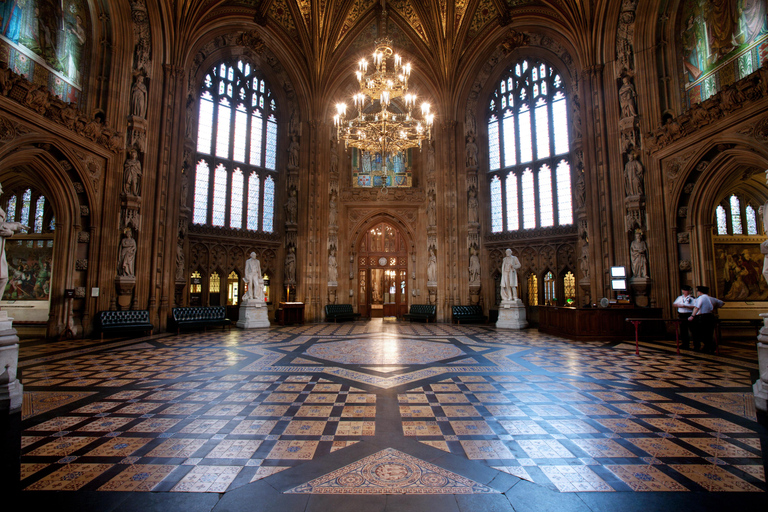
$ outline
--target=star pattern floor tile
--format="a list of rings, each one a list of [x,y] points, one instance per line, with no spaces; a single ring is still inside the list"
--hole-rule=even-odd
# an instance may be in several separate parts
[[[291,494],[412,494],[473,494],[494,492],[491,488],[391,448],[388,448],[316,479],[286,491]]]
[[[671,344],[644,345],[641,357],[634,356],[634,343],[569,342],[531,330],[499,331],[487,326],[421,325],[371,321],[276,328],[259,332],[239,330],[159,336],[103,343],[94,340],[64,341],[56,348],[21,343],[20,361],[25,389],[22,443],[22,488],[38,490],[219,493],[291,470],[293,474],[323,463],[331,453],[345,460],[334,470],[295,489],[331,494],[395,492],[449,494],[490,492],[488,481],[474,482],[406,454],[413,445],[453,459],[451,469],[495,471],[561,492],[765,492],[766,429],[756,421],[750,389],[751,373],[757,369],[756,355],[739,348],[737,357],[707,357],[689,352],[677,357]],[[351,457],[383,434],[401,462],[380,466],[381,473],[363,473],[363,456]],[[417,467],[421,476],[410,482]]]

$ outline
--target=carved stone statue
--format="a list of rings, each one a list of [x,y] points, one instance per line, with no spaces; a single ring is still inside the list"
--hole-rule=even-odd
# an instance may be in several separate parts
[[[634,153],[630,152],[628,155],[628,160],[624,168],[625,178],[625,189],[627,197],[640,196],[644,194],[644,170],[642,164],[635,159]]]
[[[5,211],[0,207],[0,293],[4,292],[9,278],[7,261],[6,260],[5,246],[6,238],[11,236],[15,233],[21,231],[28,231],[30,228],[18,222],[6,222],[7,215]],[[2,195],[2,185],[0,185],[0,195]]]
[[[125,236],[122,240],[120,246],[118,268],[118,275],[125,277],[135,277],[135,258],[137,249],[135,240],[133,239],[132,230],[129,228],[125,230]]]
[[[331,140],[330,155],[330,171],[333,175],[338,172],[339,159],[338,154],[338,147],[337,149],[338,144],[335,140]]]
[[[147,106],[147,89],[144,83],[144,75],[138,74],[131,89],[131,115],[142,118],[146,118]]]
[[[290,248],[286,254],[285,263],[285,280],[286,284],[294,284],[296,281],[296,257],[293,248]]]
[[[474,136],[471,132],[467,137],[466,146],[466,164],[467,168],[477,168],[478,165],[477,156],[478,149],[475,140]]]
[[[298,138],[296,135],[292,135],[288,150],[289,155],[288,160],[288,169],[299,169],[299,147]]]
[[[245,264],[245,275],[244,280],[247,286],[247,291],[243,296],[243,300],[249,300],[264,301],[264,283],[260,263],[255,252],[251,252],[250,257]]]
[[[636,97],[636,91],[628,76],[624,76],[622,80],[623,84],[619,90],[619,98],[621,110],[621,118],[632,117],[637,115],[635,99]]]
[[[435,201],[431,196],[430,198],[427,207],[428,226],[436,226],[436,206]]]
[[[336,250],[332,247],[329,251],[328,264],[328,279],[329,283],[336,283],[338,279],[338,272],[336,256]]]
[[[329,226],[337,226],[337,206],[334,194],[331,194],[329,202]]]
[[[433,283],[437,281],[437,262],[434,248],[430,248],[429,253],[429,257],[427,269],[427,276],[428,282]]]
[[[468,222],[471,224],[475,224],[479,222],[479,217],[478,210],[479,206],[477,196],[477,190],[473,187],[469,189],[468,208]]]
[[[185,260],[183,246],[178,243],[176,253],[176,281],[180,281],[184,280]]]
[[[298,205],[296,195],[296,191],[292,189],[285,204],[286,218],[286,222],[290,224],[297,224]]]
[[[634,240],[630,246],[630,258],[633,277],[648,278],[647,252],[647,244],[642,238],[642,233],[639,229],[635,231]]]
[[[506,255],[502,262],[501,277],[501,293],[502,301],[516,301],[518,298],[518,280],[517,271],[521,266],[519,259],[513,255],[511,249],[506,249]]]
[[[481,273],[480,261],[476,250],[473,248],[471,252],[469,264],[469,285],[480,285],[480,271]]]
[[[580,255],[579,260],[579,265],[584,279],[589,279],[589,244],[585,242],[582,246]]]
[[[137,157],[138,155],[136,149],[129,149],[128,156],[124,164],[124,192],[129,195],[140,196],[140,187],[139,180],[142,174],[141,164]]]

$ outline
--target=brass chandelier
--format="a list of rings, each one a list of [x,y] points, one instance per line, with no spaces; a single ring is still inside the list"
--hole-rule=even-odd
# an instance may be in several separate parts
[[[359,63],[358,69],[355,73],[359,86],[359,92],[353,95],[352,101],[357,113],[354,117],[347,118],[347,103],[338,103],[334,123],[337,129],[337,140],[344,140],[345,146],[385,156],[402,152],[408,149],[421,146],[422,142],[431,138],[431,129],[434,118],[428,102],[422,103],[418,117],[413,113],[417,100],[416,95],[408,92],[408,82],[411,71],[410,63],[403,64],[401,57],[392,50],[391,40],[387,37],[375,41],[372,70],[369,74],[369,62],[364,57]]]

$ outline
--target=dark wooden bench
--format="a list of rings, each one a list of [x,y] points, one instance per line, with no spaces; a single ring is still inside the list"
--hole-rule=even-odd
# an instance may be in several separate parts
[[[226,306],[190,306],[172,308],[171,317],[171,325],[175,327],[178,334],[182,328],[186,327],[206,329],[209,326],[220,326],[231,328],[231,321],[226,316]]]
[[[360,314],[354,312],[351,304],[329,304],[325,306],[325,315],[327,321],[333,320],[335,324],[339,320],[355,320],[361,316]]]
[[[452,321],[459,324],[462,323],[485,323],[488,317],[484,315],[482,307],[478,305],[472,305],[468,306],[461,305],[457,306],[452,306]]]
[[[430,319],[434,322],[436,318],[436,306],[428,304],[412,304],[409,309],[409,313],[403,315],[403,318],[409,319],[410,322],[414,319],[423,320],[428,323]]]
[[[100,334],[100,338],[103,339],[104,333],[135,331],[142,331],[151,334],[154,328],[153,324],[149,322],[149,310],[120,310],[118,311],[102,311],[98,313],[96,321],[96,329]]]

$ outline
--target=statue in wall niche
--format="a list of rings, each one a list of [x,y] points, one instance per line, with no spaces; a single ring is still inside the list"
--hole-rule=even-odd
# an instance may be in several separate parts
[[[575,204],[577,209],[581,209],[585,206],[586,198],[586,188],[583,173],[584,172],[580,171],[577,178],[575,188]]]
[[[469,276],[469,285],[480,285],[480,261],[476,249],[472,248],[470,251]]]
[[[640,196],[644,194],[644,170],[642,165],[635,157],[634,153],[630,152],[628,155],[628,160],[624,168],[625,178],[625,189],[627,197]]]
[[[338,172],[339,157],[338,156],[338,144],[336,140],[331,140],[330,155],[330,171],[333,175]]]
[[[181,245],[177,245],[176,256],[176,280],[180,281],[184,280],[184,268],[185,260],[183,246]]]
[[[329,226],[337,226],[337,206],[334,193],[331,193],[329,203]]]
[[[188,198],[189,186],[189,181],[186,173],[182,172],[181,178],[180,191],[180,207],[186,207]]]
[[[286,284],[294,284],[296,280],[296,262],[295,249],[291,247],[286,254],[285,263],[285,280]]]
[[[250,258],[246,260],[245,267],[245,274],[244,281],[247,287],[247,291],[243,296],[243,300],[253,300],[263,302],[264,300],[264,283],[260,263],[255,252],[250,252]]]
[[[579,260],[579,265],[584,279],[589,279],[589,244],[585,242],[582,246],[580,255]]]
[[[636,97],[636,91],[628,76],[623,76],[622,81],[623,83],[619,90],[619,96],[621,111],[621,118],[632,117],[637,115],[635,99]]]
[[[469,189],[468,208],[468,222],[472,224],[479,223],[479,216],[478,211],[479,205],[477,197],[477,190],[473,187]]]
[[[118,266],[118,275],[124,277],[135,277],[135,258],[137,250],[136,242],[133,238],[132,230],[128,227],[125,231],[125,235],[121,242],[120,246]]]
[[[427,207],[428,226],[436,226],[436,206],[434,198],[430,197]]]
[[[647,249],[647,244],[642,238],[642,231],[638,229],[635,232],[633,241],[630,246],[630,258],[632,273],[633,277],[648,278]]]
[[[131,115],[142,118],[146,118],[147,104],[147,89],[144,83],[144,75],[138,74],[131,89]]]
[[[288,169],[299,169],[299,147],[298,138],[295,134],[291,136],[291,141],[288,148],[289,157],[288,158]]]
[[[296,191],[292,189],[285,204],[286,218],[286,222],[290,224],[296,224],[297,222],[298,205],[296,195]]]
[[[28,231],[30,228],[18,222],[6,222],[7,215],[5,211],[0,207],[0,293],[3,293],[9,278],[5,247],[7,238],[20,231]],[[2,187],[0,184],[0,196],[3,192]]]
[[[500,289],[502,301],[518,301],[518,278],[517,271],[521,266],[519,259],[513,255],[511,249],[506,249],[506,255],[502,262]]]
[[[139,181],[142,174],[141,163],[138,159],[138,152],[134,149],[129,149],[128,156],[124,164],[124,192],[129,195],[140,196],[140,186]]]
[[[429,257],[427,269],[427,276],[428,282],[437,282],[437,264],[435,252],[434,248],[429,248]]]
[[[478,166],[477,155],[478,149],[476,144],[474,135],[471,133],[467,135],[466,148],[466,166],[469,168],[475,168]]]
[[[430,142],[428,147],[427,156],[427,174],[432,174],[435,170],[435,153],[434,144]]]
[[[328,265],[328,281],[333,283],[337,282],[338,278],[338,272],[336,256],[336,251],[333,247],[329,250]]]

